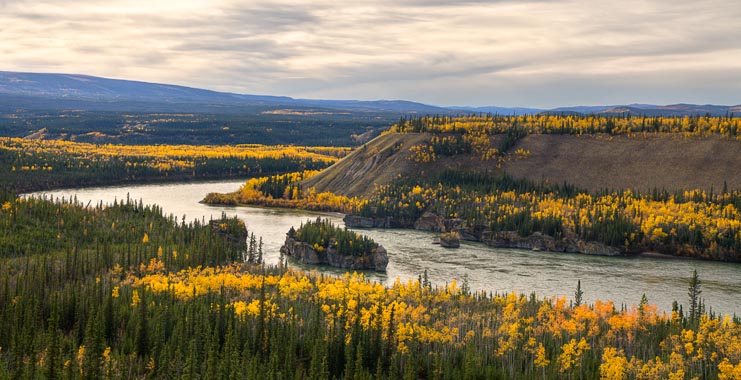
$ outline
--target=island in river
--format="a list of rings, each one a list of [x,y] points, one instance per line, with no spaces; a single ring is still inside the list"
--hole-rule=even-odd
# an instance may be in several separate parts
[[[389,261],[387,252],[385,248],[367,237],[350,230],[336,226],[327,219],[318,218],[304,223],[296,230],[292,227],[287,234],[285,243],[280,249],[281,253],[292,257],[304,264],[317,265],[321,264],[343,269],[362,270],[373,270],[379,272],[385,272]]]

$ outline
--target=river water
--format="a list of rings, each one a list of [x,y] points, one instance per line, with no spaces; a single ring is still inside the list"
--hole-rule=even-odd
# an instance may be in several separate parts
[[[392,284],[397,277],[403,281],[415,279],[427,269],[431,283],[442,286],[455,279],[460,285],[466,277],[471,289],[497,293],[514,292],[528,295],[533,292],[539,297],[566,297],[572,300],[577,283],[580,279],[585,301],[612,300],[618,307],[636,305],[644,292],[650,303],[657,305],[661,311],[669,311],[674,300],[686,306],[688,281],[693,269],[697,270],[702,282],[702,295],[708,308],[720,313],[741,314],[741,265],[706,261],[637,257],[633,258],[589,256],[583,255],[491,248],[479,243],[462,242],[460,249],[449,250],[432,244],[435,234],[421,231],[372,229],[361,231],[386,248],[390,259],[386,274],[366,273],[366,277],[385,284]],[[127,198],[142,199],[145,204],[158,204],[167,213],[186,220],[219,218],[223,212],[230,216],[235,215],[244,220],[249,231],[263,238],[266,263],[278,263],[279,249],[290,226],[298,227],[302,221],[319,217],[331,219],[334,223],[343,225],[341,214],[251,207],[228,207],[203,205],[198,202],[209,192],[233,192],[244,182],[234,180],[208,183],[141,185],[60,190],[32,194],[69,198],[75,195],[80,202],[107,203]],[[302,266],[294,262],[294,266],[335,274],[343,273],[334,268]]]

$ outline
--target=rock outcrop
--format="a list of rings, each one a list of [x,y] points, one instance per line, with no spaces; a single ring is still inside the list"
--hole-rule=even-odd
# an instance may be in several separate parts
[[[369,254],[358,256],[342,255],[336,252],[334,248],[330,247],[323,251],[319,252],[306,242],[298,241],[288,235],[285,242],[280,250],[282,253],[295,258],[302,263],[312,265],[328,265],[339,268],[354,270],[373,270],[379,272],[385,272],[389,261],[387,252],[383,246],[376,245]]]
[[[419,230],[426,231],[441,232],[445,232],[446,230],[443,218],[435,214],[429,212],[425,212],[414,224],[414,229]]]
[[[458,247],[460,240],[482,242],[492,247],[524,249],[539,251],[562,252],[607,256],[618,256],[622,254],[618,248],[594,241],[585,241],[567,237],[559,239],[537,232],[525,237],[520,236],[516,231],[503,231],[495,232],[483,226],[468,226],[464,220],[458,219],[447,219],[430,212],[425,212],[419,219],[414,222],[413,228],[417,230],[437,232],[442,232],[440,239],[440,244],[445,247]],[[352,228],[409,228],[411,225],[400,225],[391,218],[370,218],[351,215],[347,215],[344,219],[346,226]],[[444,242],[443,234],[455,234],[458,240],[457,244],[451,240]]]
[[[525,237],[520,236],[516,231],[507,231],[495,232],[482,226],[468,227],[465,222],[460,219],[444,219],[427,212],[419,221],[424,219],[423,223],[415,223],[415,227],[419,225],[426,227],[432,225],[431,220],[436,224],[439,218],[445,231],[450,232],[441,234],[440,239],[441,246],[446,246],[444,236],[453,236],[461,240],[482,242],[490,246],[500,248],[514,248],[541,251],[579,253],[591,255],[614,256],[622,255],[619,249],[594,241],[584,241],[571,238],[556,239],[550,236],[537,232]],[[460,243],[455,239],[450,239],[447,245],[457,247]]]
[[[343,219],[343,221],[348,228],[391,228],[391,217],[383,218],[373,218],[365,217],[354,215],[346,215]]]
[[[577,252],[590,255],[613,256],[617,256],[621,254],[619,250],[614,247],[608,246],[602,243],[591,241],[577,241]]]
[[[482,241],[489,246],[501,248],[512,248],[527,249],[539,251],[578,253],[591,255],[612,256],[617,256],[622,253],[618,249],[598,242],[590,241],[589,242],[567,238],[559,239],[554,239],[553,237],[536,232],[529,236],[523,237],[514,231],[508,231],[498,232],[486,231],[483,235]]]
[[[451,233],[442,233],[439,238],[440,238],[440,245],[445,248],[460,248],[460,239],[456,231]]]

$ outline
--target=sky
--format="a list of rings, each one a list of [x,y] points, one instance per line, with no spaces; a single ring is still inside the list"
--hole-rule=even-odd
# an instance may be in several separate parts
[[[9,71],[70,73],[191,86],[229,92],[327,99],[403,99],[445,106],[517,106],[547,108],[574,105],[708,103],[730,105],[741,104],[741,6],[737,0],[650,0],[646,1],[558,0],[527,1],[374,0],[364,1],[318,0],[275,1],[201,0],[0,0],[0,70]]]

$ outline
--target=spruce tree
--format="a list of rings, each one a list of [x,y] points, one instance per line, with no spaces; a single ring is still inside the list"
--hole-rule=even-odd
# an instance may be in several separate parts
[[[575,292],[574,304],[575,308],[581,305],[583,300],[583,294],[584,294],[581,287],[581,281],[579,280],[578,279],[577,288]]]
[[[700,288],[701,284],[698,273],[695,268],[689,282],[688,293],[690,310],[689,311],[689,318],[692,323],[699,317],[700,313],[700,295],[702,292]]]

